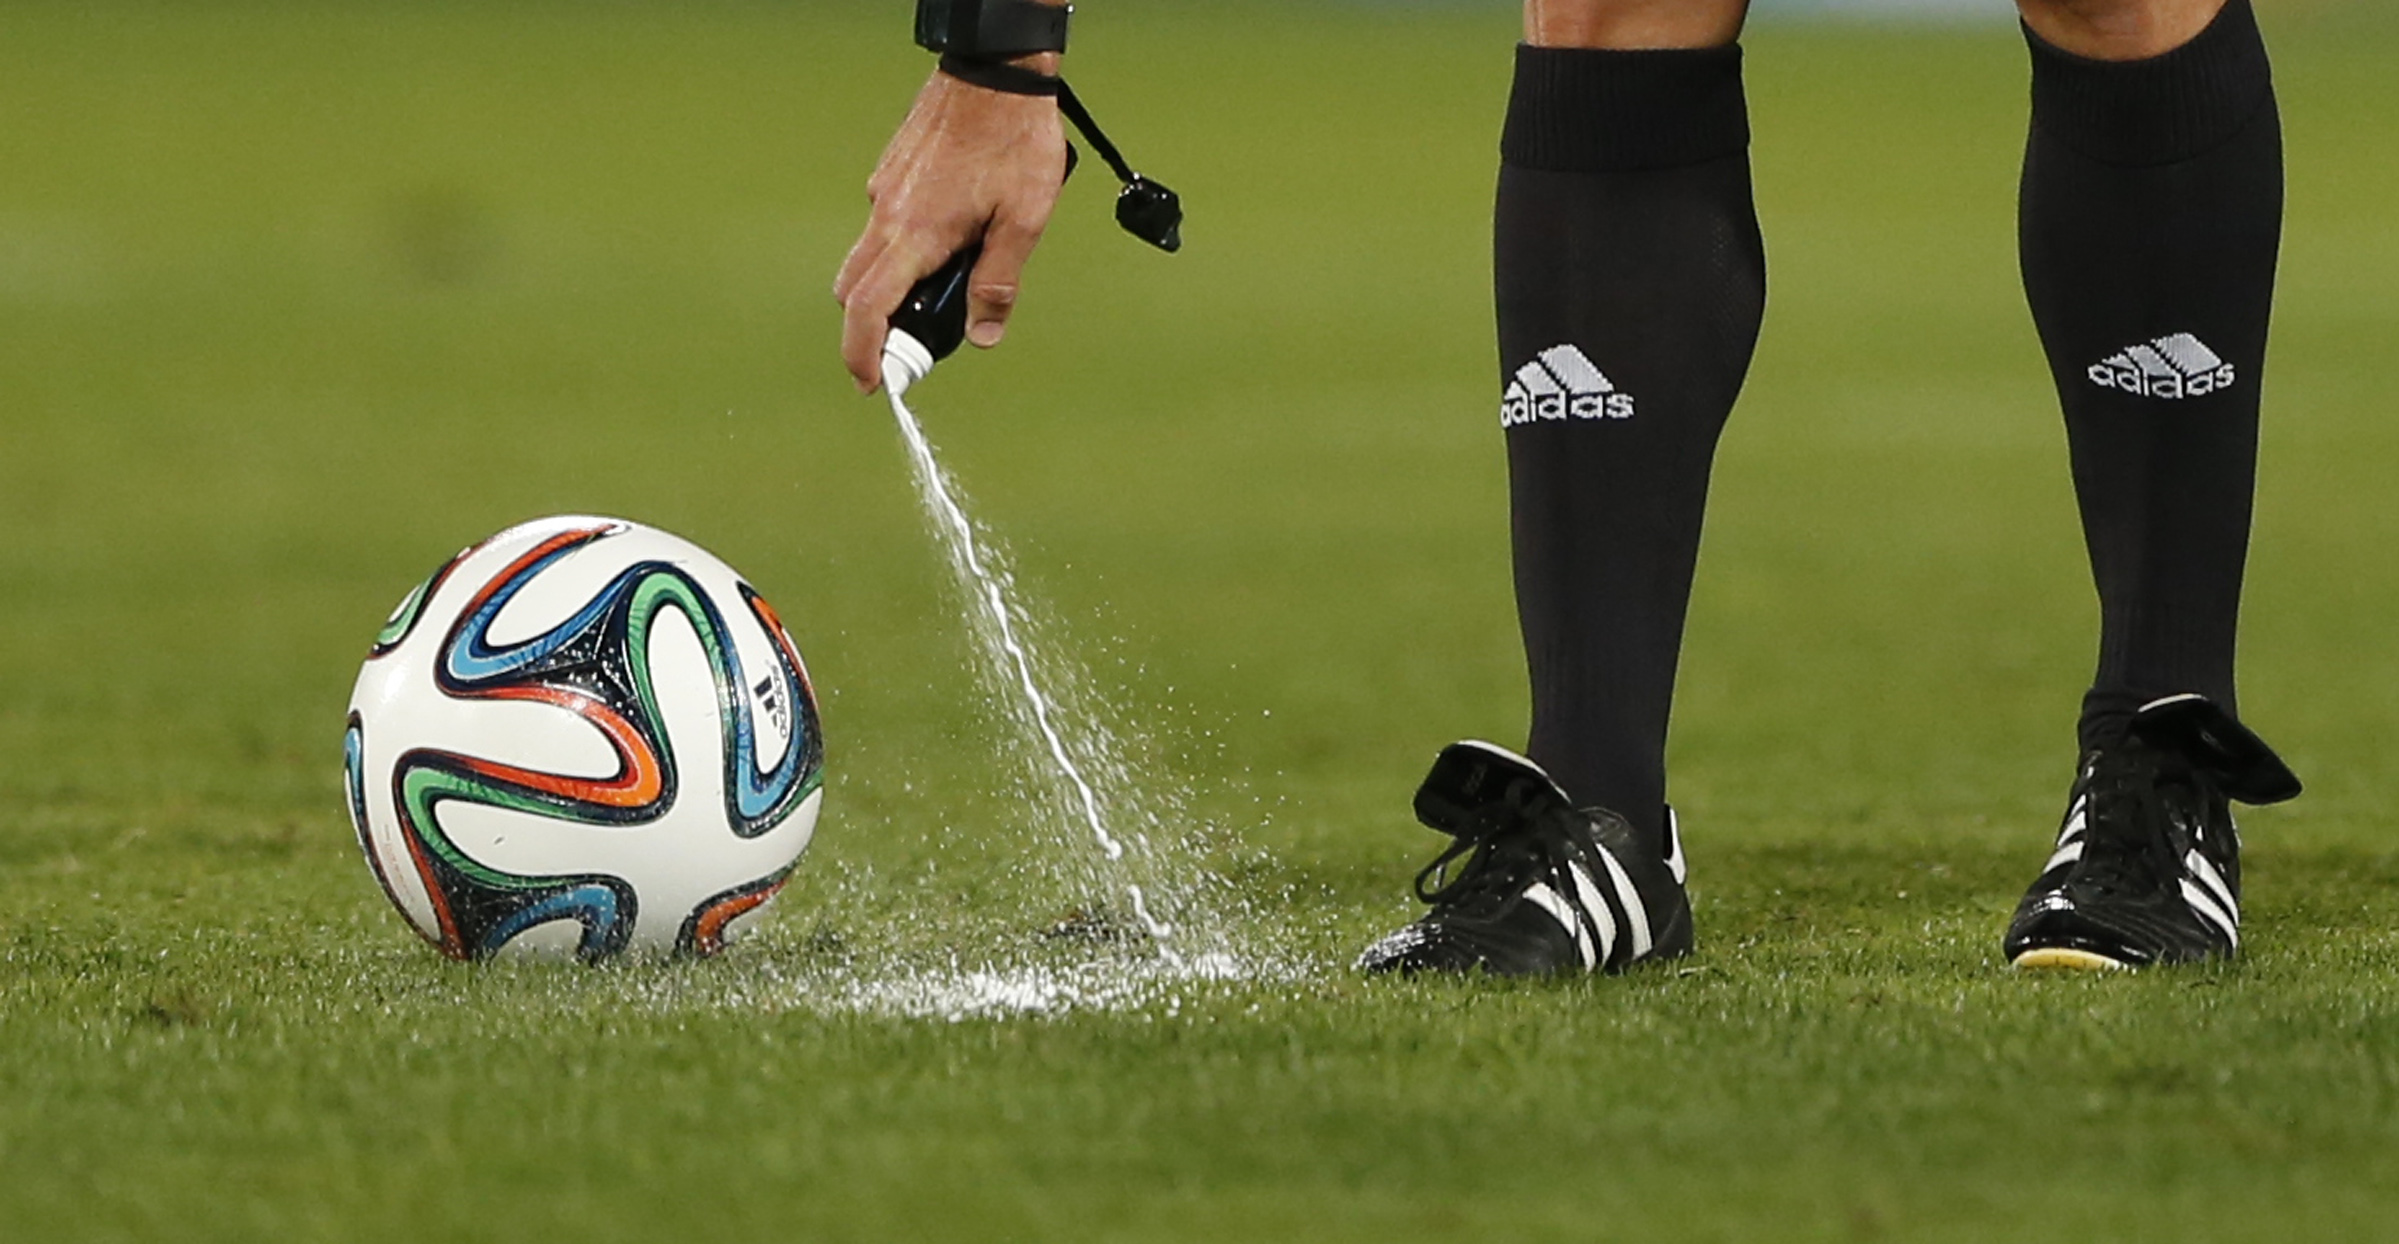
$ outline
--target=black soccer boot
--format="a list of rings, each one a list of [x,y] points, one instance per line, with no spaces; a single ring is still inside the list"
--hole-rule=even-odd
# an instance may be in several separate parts
[[[2121,739],[2086,752],[2053,855],[2017,909],[2005,936],[2004,953],[2015,967],[2101,970],[2232,957],[2239,950],[2239,840],[2229,801],[2267,805],[2297,796],[2301,783],[2265,743],[2208,698],[2190,693],[2153,701],[2136,711]]]
[[[1687,955],[1694,940],[1680,843],[1669,814],[1667,858],[1640,849],[1631,826],[1618,814],[1601,808],[1576,809],[1559,786],[1533,762],[1489,743],[1466,741],[1442,750],[1413,801],[1419,821],[1454,838],[1446,850],[1416,876],[1415,893],[1432,910],[1366,949],[1356,965],[1365,972],[1483,972],[1505,976],[1621,971],[1639,961]],[[1466,862],[1451,875],[1449,866],[1463,855]]]

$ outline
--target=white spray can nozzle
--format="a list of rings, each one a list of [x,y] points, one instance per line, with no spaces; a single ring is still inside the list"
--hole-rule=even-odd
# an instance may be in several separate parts
[[[915,383],[925,378],[933,368],[935,359],[930,349],[907,331],[895,328],[888,333],[884,346],[882,362],[883,384],[894,398],[901,396]]]

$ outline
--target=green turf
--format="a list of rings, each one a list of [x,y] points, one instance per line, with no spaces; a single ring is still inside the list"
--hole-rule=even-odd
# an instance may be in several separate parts
[[[1363,983],[1338,965],[1405,912],[1404,878],[1437,845],[1402,815],[1410,784],[1441,741],[1521,729],[1485,289],[1488,187],[1512,21],[1496,9],[1090,5],[1077,83],[1139,160],[1188,196],[1191,247],[1167,260],[1113,234],[1099,177],[1074,185],[1008,348],[948,365],[920,402],[951,463],[1176,789],[1304,977],[1197,989],[1129,1011],[947,1023],[829,1012],[810,993],[843,972],[1025,945],[1049,918],[965,664],[968,649],[882,410],[845,390],[826,285],[863,207],[858,186],[922,67],[891,16],[846,5],[11,6],[0,33],[0,1239],[270,1239],[2384,1239],[2399,1216],[2399,863],[2384,810],[2399,722],[2388,344],[2399,324],[2398,26],[2324,4],[2274,6],[2293,184],[2246,648],[2246,710],[2313,783],[2305,801],[2251,817],[2249,957],[2237,967],[2116,979],[2015,979],[1995,961],[1999,924],[2053,829],[2093,622],[2055,415],[2013,277],[2011,182],[2023,120],[2021,56],[2004,24],[1918,31],[1766,24],[1749,40],[1774,304],[1748,396],[1724,445],[1674,745],[1703,941],[1689,968],[1566,987]],[[391,602],[451,549],[520,517],[616,511],[691,535],[744,568],[792,622],[823,690],[834,777],[822,833],[770,930],[720,963],[679,969],[485,970],[444,964],[403,933],[356,859],[337,786],[341,710],[357,660]]]

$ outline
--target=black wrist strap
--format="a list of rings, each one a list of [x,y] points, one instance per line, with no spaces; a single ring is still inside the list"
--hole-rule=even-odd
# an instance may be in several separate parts
[[[1061,79],[1057,81],[1060,111],[1084,137],[1121,182],[1132,183],[1139,177],[1100,128],[1091,114],[1069,86]]]
[[[1071,7],[1046,5],[1028,0],[982,0],[975,45],[960,50],[983,57],[1023,55],[1038,52],[1062,52],[1066,49]]]
[[[1058,96],[1065,87],[1062,79],[1003,61],[968,57],[955,52],[946,52],[940,58],[938,68],[942,73],[973,85],[1005,93],[1030,96]]]
[[[957,53],[975,59],[998,59],[1040,52],[1064,52],[1072,6],[1044,4],[1033,0],[919,0],[916,23],[916,41],[928,50]]]

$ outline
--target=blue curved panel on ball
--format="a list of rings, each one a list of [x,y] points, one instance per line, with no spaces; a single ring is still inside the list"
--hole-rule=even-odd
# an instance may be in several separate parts
[[[465,686],[490,681],[521,671],[560,651],[602,620],[637,580],[640,567],[628,568],[573,615],[546,633],[505,648],[494,649],[487,641],[488,631],[499,613],[536,574],[580,545],[570,545],[548,552],[501,583],[459,623],[444,653],[443,669],[446,679]]]
[[[494,955],[510,941],[528,929],[562,919],[573,918],[583,927],[577,954],[585,959],[595,959],[611,953],[623,942],[623,922],[618,893],[607,885],[590,883],[556,893],[515,910],[492,926],[479,948],[479,955]]]

